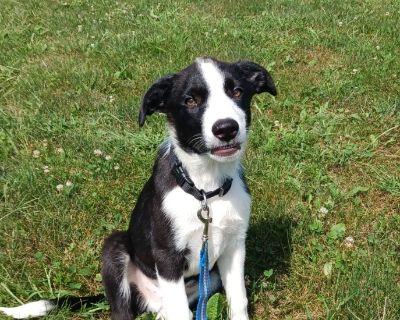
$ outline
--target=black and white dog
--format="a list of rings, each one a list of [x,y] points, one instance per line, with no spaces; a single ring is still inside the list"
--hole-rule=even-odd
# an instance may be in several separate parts
[[[266,92],[276,95],[276,89],[270,74],[260,65],[246,61],[227,63],[210,58],[199,58],[196,62],[178,73],[166,76],[154,83],[144,96],[139,115],[139,123],[142,127],[147,116],[155,112],[166,113],[170,138],[160,148],[151,176],[143,188],[133,212],[128,230],[115,232],[105,240],[102,256],[102,274],[106,295],[111,307],[111,317],[115,320],[128,320],[145,311],[157,312],[159,319],[174,320],[188,320],[193,318],[192,311],[198,297],[199,252],[202,244],[203,223],[197,218],[202,196],[206,195],[212,221],[209,227],[209,260],[211,272],[211,285],[213,293],[221,289],[221,281],[226,293],[231,320],[248,320],[246,291],[244,281],[245,242],[250,212],[250,197],[240,162],[244,151],[251,119],[250,103],[254,94]],[[5,313],[15,318],[43,315],[66,301],[42,300],[14,308],[0,308]]]

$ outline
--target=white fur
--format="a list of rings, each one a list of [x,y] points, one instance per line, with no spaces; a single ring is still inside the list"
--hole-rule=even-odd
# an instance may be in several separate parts
[[[147,311],[154,312],[159,312],[162,306],[161,294],[159,289],[157,280],[151,279],[146,276],[140,269],[131,262],[129,255],[123,253],[119,258],[123,262],[124,266],[123,272],[121,276],[120,287],[119,287],[121,298],[125,300],[125,301],[129,301],[131,295],[131,291],[130,287],[133,283],[141,293],[143,306]]]
[[[120,261],[117,262],[122,262],[124,266],[122,275],[121,276],[120,284],[119,289],[122,300],[123,299],[128,302],[130,298],[130,285],[128,279],[128,273],[127,275],[128,270],[128,266],[130,259],[129,255],[124,253],[123,255],[121,252],[121,255],[117,257]]]
[[[220,187],[226,177],[234,178],[230,191],[222,197],[217,196],[208,200],[212,222],[209,227],[209,254],[210,270],[217,262],[228,300],[231,320],[248,320],[247,309],[247,302],[244,279],[245,239],[249,221],[251,200],[240,177],[241,167],[240,163],[247,137],[245,114],[224,91],[224,77],[216,65],[210,59],[199,59],[197,63],[209,90],[207,104],[202,123],[202,133],[207,147],[212,148],[226,144],[215,137],[212,132],[212,125],[220,119],[231,118],[239,123],[239,132],[232,142],[241,144],[242,148],[232,156],[222,157],[209,153],[200,155],[187,153],[181,149],[177,143],[175,129],[170,127],[171,140],[163,146],[162,157],[170,152],[172,143],[175,152],[198,189],[209,191]],[[134,283],[141,292],[148,310],[158,313],[157,319],[180,320],[189,320],[194,317],[189,309],[183,277],[177,281],[166,280],[158,275],[157,281],[150,279],[131,263],[128,255],[120,256],[125,266],[121,279],[120,290],[121,297],[127,299],[130,294],[130,283]],[[200,208],[200,203],[192,196],[186,193],[179,187],[175,187],[165,195],[161,205],[174,228],[176,249],[180,250],[189,249],[192,255],[188,259],[188,269],[184,272],[184,277],[199,274],[199,255],[202,243],[203,225],[197,217],[197,212]],[[48,301],[41,300],[15,308],[0,308],[4,313],[18,319],[44,315],[55,307]]]
[[[245,190],[238,173],[239,166],[236,162],[236,174],[231,174],[233,181],[230,191],[223,198],[215,197],[210,199],[208,203],[213,220],[209,227],[209,257],[210,269],[218,261],[221,276],[229,300],[232,320],[247,320],[247,301],[244,283],[244,258],[245,254],[244,243],[248,226],[250,211],[250,196]],[[202,243],[202,237],[203,225],[196,216],[201,204],[192,196],[184,192],[180,187],[176,187],[165,196],[163,203],[163,208],[171,221],[174,229],[176,246],[179,249],[190,248],[191,255],[188,260],[189,265],[184,277],[191,276],[199,273],[199,255]],[[203,163],[208,165],[201,166],[199,158],[199,167],[191,166],[186,167],[196,185],[203,186],[207,190],[213,190],[219,185],[218,180],[223,178],[218,174],[213,180],[212,173],[219,166],[224,166],[224,170],[218,170],[222,172],[230,171],[225,167],[232,167],[232,163],[218,163],[215,168],[205,158]],[[186,308],[182,298],[178,304],[169,308]],[[238,244],[237,251],[229,245]],[[168,301],[163,301],[165,308]],[[179,319],[174,317],[165,319]]]
[[[226,94],[224,87],[225,78],[213,61],[209,59],[199,59],[197,62],[198,66],[206,84],[209,92],[206,109],[203,116],[202,127],[203,134],[207,147],[211,148],[227,144],[219,140],[212,132],[212,127],[216,121],[228,118],[235,120],[239,125],[239,130],[236,137],[232,140],[241,144],[245,142],[247,133],[246,132],[246,116],[242,109]],[[228,161],[237,159],[242,154],[244,149],[244,144],[240,151],[231,156],[225,157],[221,157],[211,154],[210,157],[218,161]]]
[[[222,253],[227,245],[238,238],[243,239],[245,238],[249,218],[250,206],[250,197],[245,191],[240,179],[237,174],[235,174],[231,189],[223,198],[215,197],[208,201],[211,216],[213,220],[209,227],[209,258],[211,268]],[[191,254],[188,269],[185,273],[185,277],[198,274],[199,270],[199,254],[202,243],[202,239],[203,223],[197,218],[197,212],[200,208],[200,203],[192,196],[184,192],[180,187],[176,187],[165,196],[163,203],[163,208],[171,221],[174,229],[176,246],[178,250],[190,249]]]
[[[222,282],[225,289],[230,308],[229,307],[230,319],[233,320],[248,320],[247,308],[248,300],[247,302],[246,291],[244,281],[244,271],[245,249],[245,243],[244,239],[239,239],[236,241],[230,242],[224,253],[220,257],[218,261],[218,266],[220,273]]]
[[[188,300],[186,294],[184,282],[184,278],[183,277],[176,281],[170,281],[158,276],[158,281],[162,296],[163,303],[163,307],[158,316],[162,319],[173,320],[190,320],[194,317],[188,306]]]
[[[153,312],[159,312],[162,306],[161,293],[159,288],[158,281],[147,277],[140,269],[131,262],[129,262],[128,267],[127,275],[127,279],[130,283],[135,284],[138,290],[140,291],[143,298],[143,303],[148,311]]]
[[[43,316],[55,308],[54,304],[47,300],[39,300],[39,301],[28,303],[17,307],[11,308],[6,308],[0,307],[0,311],[7,315],[16,319],[23,319],[33,317],[38,317]]]
[[[225,196],[210,198],[208,203],[213,220],[209,227],[209,255],[210,269],[218,260],[223,259],[218,263],[230,306],[232,320],[247,320],[247,301],[244,283],[244,258],[245,254],[244,243],[249,220],[251,202],[250,195],[245,191],[245,187],[239,175],[241,169],[239,159],[231,162],[218,162],[212,159],[207,155],[190,155],[183,151],[173,139],[174,150],[197,187],[206,190],[213,190],[220,186],[225,177],[229,176],[233,178],[231,189]],[[196,216],[200,206],[199,201],[185,192],[180,187],[176,187],[165,195],[162,205],[164,211],[171,221],[174,229],[176,247],[182,250],[186,248],[190,249],[191,255],[188,260],[189,265],[184,277],[191,276],[199,273],[199,253],[201,248],[203,225]],[[177,305],[175,300],[168,306],[169,301],[163,300],[164,307],[172,309],[180,307],[183,314],[188,300],[181,299]],[[178,319],[173,317],[166,317],[165,319]],[[235,252],[235,244],[239,244]],[[183,291],[183,286],[178,290]]]
[[[247,135],[245,114],[224,91],[224,77],[215,64],[210,60],[198,60],[199,67],[210,92],[203,117],[202,132],[207,145],[210,148],[224,144],[212,134],[212,125],[220,119],[231,118],[237,121],[239,125],[239,131],[235,141],[243,145],[241,151],[229,157],[220,157],[209,154],[198,155],[185,153],[178,145],[174,128],[170,129],[174,151],[198,189],[209,191],[218,188],[227,176],[233,178],[231,189],[225,196],[212,198],[208,200],[212,222],[209,227],[209,256],[210,270],[217,261],[230,306],[230,320],[247,320],[247,301],[244,280],[245,238],[249,220],[251,200],[239,175],[241,168],[240,161]],[[197,218],[197,212],[200,208],[200,203],[192,196],[183,191],[180,187],[176,187],[165,195],[162,205],[163,210],[171,221],[175,235],[175,243],[178,250],[190,249],[191,255],[188,260],[189,265],[183,276],[188,277],[199,273],[199,254],[202,242],[203,223]],[[165,309],[176,312],[172,318],[166,313],[166,319],[187,319],[187,297],[183,295],[184,291],[183,280],[178,282],[168,282],[164,280],[160,285],[164,297],[164,292],[168,297],[175,296],[172,301],[168,298],[162,300]]]

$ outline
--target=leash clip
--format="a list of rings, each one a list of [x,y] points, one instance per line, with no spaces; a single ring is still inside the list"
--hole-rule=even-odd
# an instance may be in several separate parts
[[[203,198],[202,197],[201,203],[201,207],[203,211],[207,211],[209,210],[207,202],[207,197],[206,193],[203,189],[201,190],[200,191],[200,192]]]
[[[208,239],[208,233],[209,225],[212,221],[212,219],[209,214],[210,211],[208,206],[207,201],[206,193],[202,190],[201,191],[203,198],[201,201],[201,208],[198,210],[197,215],[200,221],[204,224],[203,235],[202,237],[203,241],[209,240]],[[205,217],[204,218],[203,213],[205,213]]]

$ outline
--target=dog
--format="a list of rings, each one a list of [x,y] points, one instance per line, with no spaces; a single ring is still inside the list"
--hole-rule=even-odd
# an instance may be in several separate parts
[[[228,303],[229,316],[230,320],[248,320],[247,301],[244,278],[245,242],[250,216],[251,200],[241,163],[251,122],[250,102],[253,96],[265,92],[276,95],[277,91],[273,79],[264,67],[250,61],[224,62],[204,56],[179,72],[161,78],[152,85],[143,97],[139,115],[139,127],[143,126],[147,117],[156,112],[166,114],[169,133],[169,139],[161,145],[150,177],[144,186],[132,214],[128,230],[114,232],[105,241],[102,252],[102,276],[106,297],[109,302],[112,320],[129,320],[144,312],[156,312],[159,319],[172,320],[188,320],[193,318],[193,311],[198,298],[199,253],[203,243],[202,238],[204,223],[198,213],[205,204],[213,221],[208,225],[209,241],[209,261],[211,293],[224,289]],[[98,297],[78,298],[69,298],[37,301],[14,308],[0,308],[5,313],[15,318],[41,316],[60,305],[79,307],[84,303],[98,302]]]

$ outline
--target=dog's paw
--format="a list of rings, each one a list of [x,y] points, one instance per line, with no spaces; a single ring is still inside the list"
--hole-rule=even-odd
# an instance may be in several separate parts
[[[231,317],[230,320],[249,320],[249,318],[247,314],[245,315],[239,315],[235,316],[237,315]]]
[[[156,318],[156,320],[170,320],[166,315],[164,310],[162,309],[157,313]],[[191,320],[195,319],[193,317],[193,312],[190,310],[188,310],[189,314],[188,313],[188,318],[186,319]],[[171,320],[173,320],[172,318]]]
[[[161,312],[157,313],[156,318],[155,320],[166,320],[165,316],[161,313],[159,313]]]
[[[247,315],[247,311],[241,311],[243,312],[232,313],[230,317],[230,320],[249,320],[248,313]]]

